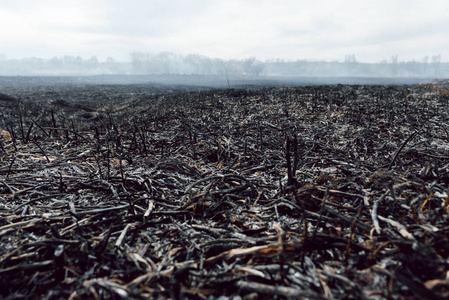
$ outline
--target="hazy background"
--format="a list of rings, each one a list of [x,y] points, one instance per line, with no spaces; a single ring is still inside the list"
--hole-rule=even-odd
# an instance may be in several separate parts
[[[351,0],[272,0],[125,0],[70,0],[0,0],[0,63],[0,74],[28,73],[32,69],[25,64],[34,64],[38,74],[62,69],[61,64],[66,63],[66,73],[75,72],[74,63],[78,63],[78,70],[90,68],[90,73],[171,73],[207,72],[192,63],[195,59],[203,64],[205,59],[216,65],[208,71],[232,72],[232,64],[240,63],[240,68],[245,73],[243,64],[264,65],[259,74],[278,74],[280,69],[274,70],[272,63],[315,63],[324,61],[335,64],[364,63],[363,68],[352,66],[352,73],[362,74],[373,65],[388,64],[392,75],[421,74],[445,76],[449,53],[449,0],[373,0],[369,1]],[[156,55],[158,60],[171,60],[171,66],[157,71],[154,62]],[[147,66],[136,69],[139,63]],[[258,73],[250,68],[248,73]],[[272,65],[267,72],[267,63]],[[403,70],[408,62],[408,71]],[[177,62],[183,65],[175,68]],[[54,66],[50,67],[51,59]]]

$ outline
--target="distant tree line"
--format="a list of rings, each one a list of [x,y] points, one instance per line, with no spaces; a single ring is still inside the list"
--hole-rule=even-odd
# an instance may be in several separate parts
[[[307,60],[285,61],[281,59],[267,60],[263,71],[264,74],[291,76],[369,76],[386,77],[390,76],[397,77],[449,77],[449,63],[441,63],[441,55],[433,55],[431,61],[427,55],[420,61],[413,60],[409,61],[399,61],[398,56],[392,56],[390,61],[384,60],[378,63],[370,63],[358,62],[353,54],[345,56],[344,62],[334,61],[313,61]]]
[[[110,57],[103,61],[99,61],[96,55],[84,60],[81,56],[70,56],[54,57],[50,59],[44,59],[35,57],[20,59],[7,59],[5,55],[0,55],[0,75],[86,75],[109,74],[168,74],[229,75],[236,74],[240,75],[263,76],[374,76],[383,77],[387,76],[410,77],[449,77],[449,63],[441,63],[441,55],[427,56],[420,60],[400,61],[397,55],[392,56],[390,60],[385,60],[378,63],[366,63],[357,61],[355,54],[347,54],[343,62],[337,61],[320,61],[303,59],[297,60],[271,59],[262,61],[253,57],[242,59],[233,59],[225,60],[197,54],[180,55],[169,52],[154,53],[144,52],[132,52],[130,56],[130,61],[126,62],[117,61]]]
[[[117,62],[112,58],[108,58],[105,62],[100,62],[96,56],[85,59],[79,56],[71,56],[67,55],[60,57],[54,57],[50,59],[46,59],[34,57],[19,59],[12,59],[8,60],[5,56],[0,55],[0,75],[79,75],[110,74],[123,74],[128,72],[128,64]]]

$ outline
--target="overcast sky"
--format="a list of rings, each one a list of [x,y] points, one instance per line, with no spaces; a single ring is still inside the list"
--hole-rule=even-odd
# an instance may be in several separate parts
[[[269,58],[327,60],[343,61],[346,54],[355,54],[357,61],[370,62],[390,61],[392,55],[397,55],[400,61],[416,60],[421,62],[425,56],[441,55],[443,61],[449,61],[449,0],[441,0],[246,0],[30,0],[0,0],[0,54],[6,55],[7,59],[30,57],[48,58],[66,55],[80,56],[86,59],[96,54],[101,62],[110,56],[119,61],[130,60],[130,54],[134,51],[154,53],[165,51],[181,54],[195,53],[225,59],[254,57],[264,60]]]

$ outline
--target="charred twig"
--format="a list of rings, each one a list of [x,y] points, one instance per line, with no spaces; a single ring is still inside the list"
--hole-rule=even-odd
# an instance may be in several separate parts
[[[295,188],[293,191],[293,193],[296,203],[298,203],[301,209],[302,219],[303,219],[304,233],[303,235],[304,241],[305,244],[308,236],[308,223],[307,219],[306,210],[303,202],[299,197],[297,192]]]
[[[49,133],[41,126],[34,120],[31,118],[30,119],[32,122],[33,123],[37,125],[35,126],[39,126],[37,127],[46,135],[44,136],[50,137]]]
[[[379,219],[388,223],[399,231],[400,234],[405,238],[410,240],[414,240],[415,239],[412,234],[410,234],[407,230],[405,226],[398,222],[389,218],[385,218],[381,216],[378,216]]]
[[[51,194],[53,195],[48,195],[44,196],[29,200],[19,205],[18,206],[11,210],[11,212],[14,212],[25,206],[30,204],[34,202],[41,201],[49,199],[54,198],[65,196],[65,194]]]
[[[350,232],[348,238],[345,254],[346,254],[346,258],[348,258],[348,255],[350,251],[354,232],[356,225],[356,223],[361,213],[364,206],[364,202],[360,202],[359,208],[357,213],[353,220],[350,228]]]
[[[92,140],[82,135],[75,130],[74,127],[73,123],[72,122],[73,128],[73,129],[64,128],[52,127],[47,127],[45,128],[51,131],[52,130],[62,130],[70,132],[74,134],[76,136],[74,137],[79,137],[81,138],[87,142],[91,143],[92,141]]]
[[[41,151],[45,157],[48,163],[50,163],[50,160],[43,148],[42,148],[36,140],[33,141],[35,144]]]
[[[378,219],[378,215],[377,213],[380,202],[384,199],[387,194],[388,193],[384,193],[381,197],[374,202],[373,207],[371,211],[371,215],[373,222],[373,224],[378,235],[379,234],[381,233],[381,230]]]
[[[50,269],[50,267],[54,265],[54,261],[52,260],[46,260],[44,261],[29,263],[21,264],[7,268],[4,269],[0,269],[0,274],[3,278],[3,276],[8,276],[8,274],[13,273],[20,271],[42,271]]]
[[[115,244],[115,247],[120,247],[129,229],[133,226],[135,225],[130,223],[125,226],[125,227],[122,231],[120,235]]]
[[[16,156],[13,156],[13,157],[10,164],[9,165],[8,171],[6,175],[6,178],[8,178],[12,169],[12,165],[13,165],[16,159]]]
[[[82,216],[89,214],[98,214],[110,212],[115,211],[119,211],[130,207],[130,204],[126,204],[124,205],[123,205],[115,207],[111,207],[99,209],[92,209],[92,210],[76,212],[77,217]]]
[[[416,130],[407,138],[396,152],[393,158],[388,167],[388,170],[391,170],[392,167],[399,154],[408,142],[414,138],[419,132],[420,131]]]
[[[54,263],[55,265],[54,278],[56,282],[62,282],[64,279],[64,245],[61,244],[55,249],[54,254]]]
[[[278,236],[279,251],[280,269],[280,273],[282,281],[286,280],[285,279],[286,272],[285,268],[286,262],[286,258],[287,256],[285,252],[285,247],[286,237],[287,235],[285,231],[281,227],[276,224],[273,224],[273,226],[277,232]]]
[[[336,211],[335,210],[328,207],[325,207],[325,210],[329,212],[329,213],[343,221],[347,224],[353,224],[354,221],[355,227],[361,229],[362,231],[369,232],[371,228],[359,222],[355,219],[356,220],[351,220],[351,218],[347,217]]]
[[[235,286],[240,289],[247,291],[257,292],[258,294],[267,295],[272,295],[279,296],[292,299],[294,298],[298,299],[302,298],[323,300],[327,298],[320,296],[320,295],[310,291],[304,291],[300,289],[297,289],[285,286],[274,286],[266,284],[254,282],[250,282],[242,280],[238,280],[240,281],[235,282]]]
[[[11,194],[15,195],[15,194],[18,190],[16,188],[12,187],[9,185],[3,180],[1,180],[0,183],[4,185],[9,190]]]
[[[313,243],[322,219],[323,213],[325,210],[325,208],[326,202],[329,196],[329,190],[330,186],[328,185],[326,188],[326,190],[322,201],[319,213],[319,217],[316,223],[314,231],[312,237],[311,241],[313,245]]]

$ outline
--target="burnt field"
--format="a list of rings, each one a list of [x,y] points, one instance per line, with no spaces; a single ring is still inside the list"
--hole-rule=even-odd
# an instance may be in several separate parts
[[[449,86],[448,81],[422,85],[335,85],[241,89],[181,88],[139,85],[4,85],[0,92],[0,296],[6,299],[41,298],[88,299],[218,299],[447,299],[449,295],[448,267],[449,247]]]

